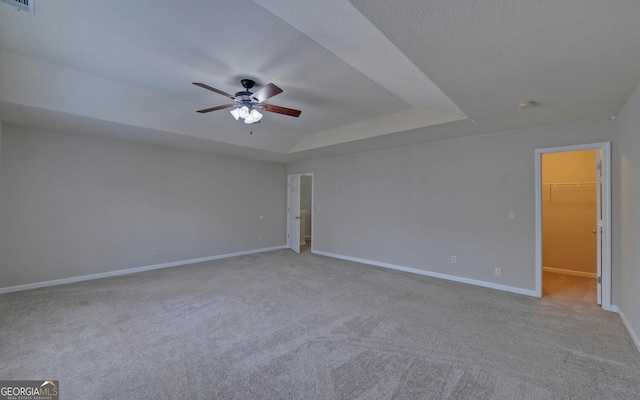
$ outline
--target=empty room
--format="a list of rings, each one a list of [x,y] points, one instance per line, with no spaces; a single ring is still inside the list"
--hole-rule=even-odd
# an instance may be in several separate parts
[[[0,0],[0,399],[639,399],[640,391],[640,4],[636,1],[431,1],[335,0],[320,2],[270,0],[160,1]]]

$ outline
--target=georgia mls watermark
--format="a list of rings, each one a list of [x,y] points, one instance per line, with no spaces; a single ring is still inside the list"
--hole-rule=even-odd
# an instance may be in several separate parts
[[[36,380],[8,381],[0,380],[0,400],[59,400],[59,381],[55,380]]]

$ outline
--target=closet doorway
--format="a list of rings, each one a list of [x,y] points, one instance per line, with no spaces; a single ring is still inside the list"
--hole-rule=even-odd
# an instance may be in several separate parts
[[[609,311],[610,307],[610,163],[609,142],[593,144],[536,150],[536,291],[539,297],[547,295],[569,296],[576,300],[597,303]]]
[[[303,253],[308,251],[312,251],[313,213],[313,173],[307,174],[288,175],[287,221],[287,247],[298,253]]]

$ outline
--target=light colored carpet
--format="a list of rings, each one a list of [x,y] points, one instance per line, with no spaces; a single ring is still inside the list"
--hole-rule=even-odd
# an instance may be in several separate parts
[[[62,399],[636,399],[640,398],[640,357],[618,316],[591,304],[554,298],[538,299],[308,254],[299,255],[285,250],[10,294],[0,295],[0,379],[59,379]]]
[[[580,302],[593,303],[597,303],[597,283],[596,278],[592,278],[545,271],[543,274],[543,296],[556,297],[560,299],[570,300]]]

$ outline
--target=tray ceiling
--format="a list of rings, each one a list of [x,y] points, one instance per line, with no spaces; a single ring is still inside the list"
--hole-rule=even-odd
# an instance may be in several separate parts
[[[633,1],[602,2],[594,0],[551,2],[500,1],[406,1],[401,4],[380,0],[329,0],[321,2],[293,2],[280,0],[182,1],[155,0],[92,2],[75,0],[37,1],[34,15],[0,4],[0,121],[82,133],[114,136],[133,140],[283,162],[588,118],[602,118],[615,114],[640,80],[640,45],[640,3]],[[268,102],[302,110],[299,118],[267,113],[260,124],[247,125],[235,120],[226,110],[197,115],[196,110],[228,103],[228,99],[190,84],[200,81],[231,94],[241,90],[240,78],[254,78],[258,87],[273,82],[285,91]],[[518,102],[535,99],[537,107],[519,111]]]

